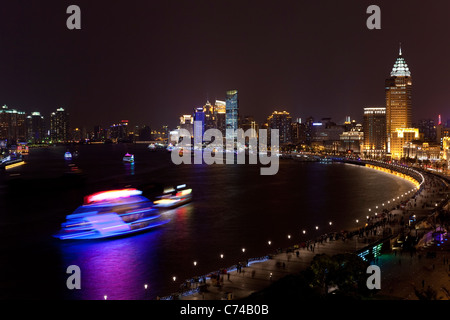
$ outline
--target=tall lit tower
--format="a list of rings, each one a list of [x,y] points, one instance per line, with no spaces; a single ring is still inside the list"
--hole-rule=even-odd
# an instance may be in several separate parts
[[[400,48],[399,55],[394,65],[389,78],[385,82],[386,106],[386,123],[387,145],[387,152],[392,154],[393,141],[393,137],[397,129],[404,128],[411,128],[412,124],[412,82],[411,73],[402,54],[401,46]]]
[[[69,114],[62,108],[58,108],[55,112],[51,113],[50,120],[50,136],[53,142],[65,142],[69,140]]]
[[[238,128],[239,111],[238,98],[238,91],[236,90],[229,90],[226,94],[226,129],[232,129],[233,131],[233,135],[229,137],[227,133],[227,138],[235,138],[236,136],[236,131]]]

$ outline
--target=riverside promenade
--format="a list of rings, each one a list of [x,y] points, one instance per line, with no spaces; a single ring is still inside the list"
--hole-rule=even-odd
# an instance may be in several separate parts
[[[411,198],[406,202],[403,209],[393,208],[384,215],[385,223],[372,229],[372,232],[355,232],[350,236],[336,240],[331,240],[328,234],[319,241],[315,240],[308,244],[308,248],[295,246],[270,255],[270,259],[265,259],[259,262],[250,262],[247,266],[239,268],[233,267],[220,274],[219,270],[205,276],[201,284],[185,282],[188,286],[183,292],[173,294],[162,299],[197,300],[235,300],[245,298],[252,294],[268,287],[274,282],[287,275],[297,273],[308,268],[315,254],[326,254],[330,256],[343,253],[356,253],[378,241],[395,241],[396,236],[404,233],[413,232],[426,235],[431,232],[425,225],[422,229],[419,224],[414,228],[410,229],[405,223],[411,215],[415,215],[417,220],[425,219],[430,216],[438,204],[444,203],[448,194],[448,186],[441,185],[441,181],[430,176],[426,180],[423,187]],[[381,289],[378,295],[383,299],[418,299],[414,289],[424,289],[429,286],[439,293],[439,299],[450,299],[445,290],[450,290],[450,268],[448,264],[450,253],[448,246],[443,246],[437,250],[432,246],[420,247],[417,255],[411,256],[398,250],[386,252],[376,259],[376,264],[381,268]],[[435,252],[435,257],[431,259],[427,257],[427,251]],[[382,219],[372,215],[371,219]]]

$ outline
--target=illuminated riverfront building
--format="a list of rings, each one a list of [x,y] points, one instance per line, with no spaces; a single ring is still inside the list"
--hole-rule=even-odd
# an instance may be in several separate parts
[[[203,108],[199,106],[199,108],[194,109],[194,125],[193,129],[194,133],[194,137],[196,137],[202,141],[204,132],[205,132],[206,120],[206,116]]]
[[[386,124],[387,146],[387,152],[391,154],[394,159],[394,155],[403,154],[402,150],[403,146],[399,146],[396,141],[395,147],[393,141],[394,135],[398,135],[397,129],[402,128],[411,128],[412,124],[412,104],[411,100],[412,94],[412,82],[411,73],[402,54],[402,51],[400,47],[399,55],[391,72],[390,77],[385,82],[386,106]],[[409,131],[405,131],[403,137],[409,137],[410,135]]]
[[[204,129],[206,130],[210,129],[215,128],[215,120],[214,107],[208,100],[205,105],[203,107],[203,112],[205,116],[205,120]]]
[[[221,131],[222,134],[225,138],[226,120],[226,101],[216,100],[215,103],[214,110],[215,128]]]
[[[238,128],[239,111],[238,92],[237,90],[229,90],[226,94],[226,128],[227,130],[231,129],[233,133],[227,133],[227,139],[234,139],[236,136],[236,131]]]
[[[43,116],[38,112],[32,112],[31,116],[27,116],[27,138],[29,142],[37,144],[44,143],[45,141],[46,135],[45,130],[46,132],[45,120]]]
[[[194,119],[192,115],[184,115],[180,117],[180,128],[183,129],[184,129],[189,131],[191,136],[193,136],[193,127]]]
[[[128,131],[129,131],[128,127],[129,121],[127,120],[122,120],[118,123],[114,124],[110,126],[110,139],[115,142],[126,141],[128,138]]]
[[[352,128],[348,131],[346,131],[340,134],[340,143],[337,151],[341,152],[352,153],[359,153],[363,150],[364,142],[364,137],[363,126],[360,124],[356,124],[354,128]]]
[[[444,137],[443,140],[443,158],[448,161],[450,160],[449,158],[450,146],[450,137]]]
[[[386,151],[386,108],[364,108],[364,116],[363,123],[364,139],[363,148],[365,156],[371,158],[381,158],[385,155]]]
[[[391,139],[391,152],[392,158],[398,160],[405,157],[409,157],[412,155],[405,154],[404,147],[406,145],[414,140],[419,140],[419,129],[415,128],[397,128],[393,134],[392,132]]]
[[[0,108],[0,140],[5,140],[9,143],[7,144],[16,143],[20,141],[25,141],[27,136],[26,123],[26,116],[25,112],[18,111],[14,109],[10,109],[5,105]]]
[[[291,128],[292,118],[288,112],[284,111],[275,111],[267,118],[268,128],[271,129],[279,129],[279,142],[280,144],[292,142],[291,135]]]
[[[51,113],[50,120],[50,137],[53,142],[65,142],[70,139],[69,134],[69,114],[62,108],[58,108],[55,112]]]

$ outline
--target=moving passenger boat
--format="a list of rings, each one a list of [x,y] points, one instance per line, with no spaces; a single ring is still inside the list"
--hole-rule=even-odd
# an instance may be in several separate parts
[[[25,163],[21,154],[11,154],[5,157],[6,158],[1,159],[0,164],[0,169],[4,169],[6,170],[25,164]]]
[[[160,226],[170,221],[162,217],[158,210],[154,208],[151,201],[141,195],[142,191],[133,188],[129,188],[96,193],[85,198],[84,204],[78,208],[71,214],[66,216],[66,222],[63,223],[60,232],[53,236],[62,240],[75,239],[97,239],[115,237],[139,232]]]
[[[64,156],[65,160],[72,160],[72,154],[70,152],[66,152]]]
[[[128,153],[123,157],[123,161],[125,162],[132,163],[134,162],[134,155]]]
[[[175,188],[171,188],[164,190],[164,194],[157,199],[153,202],[155,207],[158,208],[172,209],[183,205],[188,203],[192,201],[192,189],[188,188],[187,189],[185,184],[184,184],[178,186]]]

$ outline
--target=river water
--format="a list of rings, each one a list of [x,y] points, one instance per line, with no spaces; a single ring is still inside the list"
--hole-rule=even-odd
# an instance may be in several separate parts
[[[177,291],[183,280],[228,266],[252,257],[263,256],[278,247],[283,247],[333,231],[339,231],[356,227],[356,218],[362,224],[369,209],[411,189],[414,185],[399,178],[367,168],[344,164],[304,163],[281,159],[279,171],[275,176],[260,176],[260,165],[174,165],[167,151],[150,152],[145,145],[118,144],[114,145],[86,145],[70,147],[70,151],[78,150],[79,156],[72,162],[82,170],[82,175],[73,177],[64,174],[69,168],[63,157],[68,148],[60,146],[30,150],[25,165],[0,173],[0,299],[103,299],[105,294],[110,299],[152,299]],[[186,183],[193,189],[194,200],[189,204],[165,213],[171,220],[168,224],[148,232],[110,240],[62,241],[53,237],[66,217],[83,203],[83,197],[93,192],[129,186],[150,190]],[[79,265],[81,272],[81,290],[69,290],[66,285],[67,269],[71,265]],[[127,152],[135,154],[136,160],[134,165],[122,163],[122,157]]]

